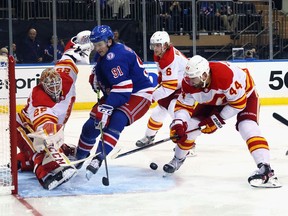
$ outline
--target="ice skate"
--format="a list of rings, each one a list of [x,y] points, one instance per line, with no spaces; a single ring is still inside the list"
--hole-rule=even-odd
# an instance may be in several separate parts
[[[138,147],[142,147],[147,145],[153,142],[155,138],[155,134],[154,136],[145,136],[141,139],[136,142],[136,146]]]
[[[97,173],[97,172],[101,166],[102,162],[102,160],[99,156],[98,154],[97,156],[92,159],[90,163],[86,168],[86,176],[87,180],[90,180],[93,175]]]
[[[194,145],[189,151],[187,154],[187,157],[195,157],[197,155],[196,150],[196,146]]]
[[[78,170],[73,167],[64,167],[61,170],[54,174],[55,173],[50,173],[43,179],[41,180],[43,181],[42,184],[44,188],[48,190],[52,190],[57,187],[71,179],[73,177],[74,177]]]
[[[274,174],[274,170],[271,169],[270,165],[261,163],[256,166],[259,168],[259,169],[253,173],[253,175],[248,178],[248,181],[251,186],[259,188],[278,188],[283,186],[278,182],[278,181],[277,177]]]
[[[174,173],[175,171],[179,169],[184,162],[186,158],[185,156],[183,159],[179,159],[174,156],[174,157],[169,163],[164,165],[163,168],[164,172],[170,174]]]

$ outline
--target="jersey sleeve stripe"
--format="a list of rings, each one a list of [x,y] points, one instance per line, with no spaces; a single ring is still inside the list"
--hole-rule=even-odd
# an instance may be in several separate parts
[[[113,85],[111,92],[117,93],[122,92],[132,92],[133,88],[132,80],[128,80],[121,82],[116,85]]]
[[[162,84],[163,87],[166,88],[173,90],[176,90],[178,85],[178,81],[176,80],[171,80],[167,81],[163,81]]]
[[[186,105],[182,103],[178,100],[177,100],[174,110],[175,113],[177,111],[183,109],[187,110],[190,116],[192,116],[193,110],[194,110],[194,106],[192,106]]]
[[[52,122],[57,124],[58,120],[59,119],[55,116],[49,115],[50,114],[46,114],[34,120],[33,123],[34,127],[37,128],[41,125],[47,122]]]
[[[252,77],[251,76],[248,69],[242,69],[246,74],[246,87],[245,91],[248,93],[252,91],[255,85],[255,84]]]
[[[245,93],[242,97],[235,101],[230,101],[228,102],[230,106],[234,107],[232,108],[240,109],[244,109],[246,105],[247,101],[247,98]]]
[[[70,67],[77,75],[79,71],[78,70],[78,69],[73,61],[69,59],[64,59],[66,60],[59,61],[56,65],[56,66],[69,67]]]

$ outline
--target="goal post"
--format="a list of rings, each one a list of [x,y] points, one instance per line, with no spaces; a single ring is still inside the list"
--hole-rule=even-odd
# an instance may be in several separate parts
[[[5,194],[17,194],[18,192],[17,162],[16,158],[17,152],[17,144],[16,121],[16,91],[15,68],[15,61],[13,56],[0,56],[0,195]]]

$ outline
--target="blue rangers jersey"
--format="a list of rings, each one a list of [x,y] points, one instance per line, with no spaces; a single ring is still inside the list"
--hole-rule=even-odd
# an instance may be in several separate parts
[[[93,72],[96,76],[97,81],[98,85],[103,93],[105,99],[105,103],[114,107],[115,108],[119,107],[129,101],[131,94],[140,96],[151,100],[151,93],[154,89],[142,62],[135,52],[130,48],[122,44],[118,43],[113,43],[106,54],[102,57],[97,53],[95,56],[95,60],[96,64],[94,67]]]

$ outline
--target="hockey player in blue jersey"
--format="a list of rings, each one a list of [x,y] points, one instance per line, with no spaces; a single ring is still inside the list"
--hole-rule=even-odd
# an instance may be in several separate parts
[[[91,33],[90,40],[94,44],[96,52],[95,61],[96,63],[90,76],[90,83],[95,92],[101,90],[103,97],[95,104],[90,113],[90,117],[83,126],[76,153],[77,160],[88,156],[95,143],[98,136],[101,135],[96,152],[101,154],[94,157],[86,169],[86,176],[88,180],[97,172],[105,158],[113,149],[117,143],[120,135],[124,128],[142,117],[148,110],[151,104],[153,88],[150,80],[141,60],[132,49],[120,43],[113,42],[113,33],[110,27],[106,25],[95,26]],[[102,138],[104,141],[104,153],[102,147]]]

